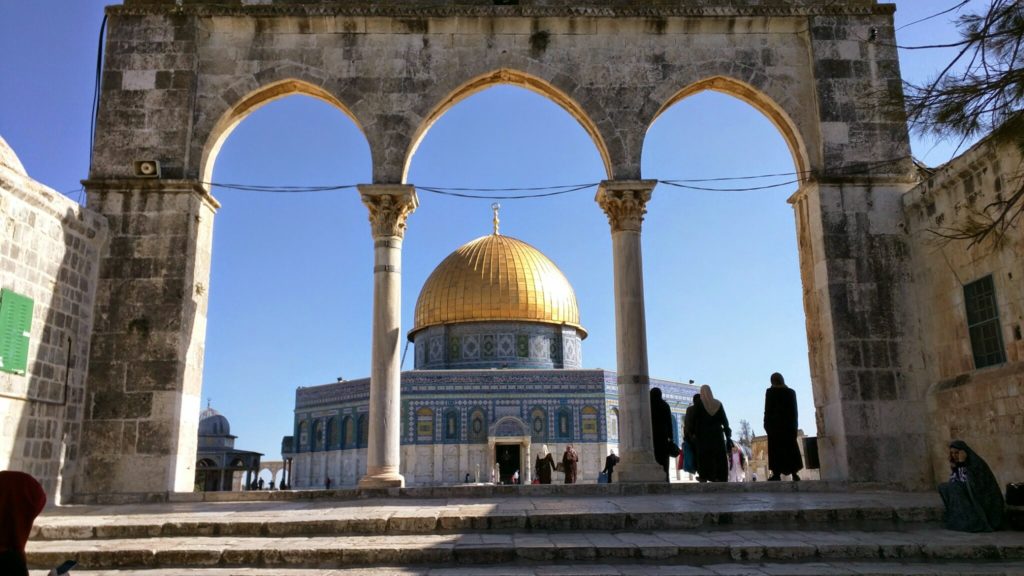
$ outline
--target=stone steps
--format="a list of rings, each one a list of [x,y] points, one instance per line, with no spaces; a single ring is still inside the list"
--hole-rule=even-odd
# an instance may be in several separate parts
[[[764,527],[781,528],[825,528],[841,524],[847,528],[895,529],[923,524],[935,525],[941,520],[942,506],[937,494],[881,492],[835,493],[696,493],[677,496],[528,497],[492,498],[401,498],[265,502],[186,503],[96,507],[69,507],[47,512],[35,523],[32,540],[70,540],[150,538],[187,536],[256,537],[283,537],[352,535],[444,534],[483,531],[614,531],[689,530]]]
[[[335,570],[275,568],[213,568],[191,569],[187,573],[196,576],[1019,576],[1024,573],[1024,562],[944,562],[940,563],[859,561],[841,562],[789,563],[725,563],[704,565],[637,563],[624,564],[608,563],[582,563],[571,566],[546,564],[456,567],[413,567],[387,566],[368,568],[348,568]],[[155,569],[135,570],[74,570],[71,574],[79,576],[181,576],[181,569]],[[34,570],[30,576],[46,576],[46,571]]]
[[[705,565],[732,562],[752,563],[768,562],[811,563],[843,561],[871,561],[930,562],[963,561],[1018,562],[1024,560],[1024,538],[1019,533],[963,534],[932,527],[906,531],[870,531],[848,530],[821,531],[785,530],[516,532],[421,535],[288,537],[176,537],[127,539],[32,541],[28,548],[29,563],[34,569],[57,565],[65,559],[74,557],[85,569],[231,567],[334,568],[388,566],[444,566],[537,563],[573,564],[580,562],[657,562],[661,564]]]
[[[219,576],[229,574],[300,576],[323,573],[460,575],[601,574],[687,574],[704,575],[857,574],[896,575],[1005,574],[1024,575],[1024,538],[1019,533],[961,534],[941,529],[942,505],[937,494],[871,489],[832,490],[829,484],[760,483],[756,490],[748,485],[665,490],[665,485],[575,492],[565,487],[488,487],[482,497],[473,490],[445,489],[387,491],[385,495],[289,494],[289,498],[238,498],[217,502],[184,500],[146,504],[62,507],[45,511],[36,523],[28,548],[30,565],[39,569],[73,558],[80,562],[79,575],[119,574]]]

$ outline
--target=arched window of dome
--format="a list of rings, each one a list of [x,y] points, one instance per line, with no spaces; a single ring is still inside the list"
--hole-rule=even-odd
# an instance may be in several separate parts
[[[352,447],[355,442],[354,429],[354,422],[351,416],[345,416],[341,427],[341,439],[339,445],[339,447],[343,449]]]
[[[313,427],[311,451],[318,451],[324,448],[324,420],[316,420]]]
[[[357,446],[360,448],[365,448],[368,443],[368,416],[365,414],[361,414],[358,418]]]
[[[548,424],[547,412],[541,406],[535,406],[531,412],[531,431],[532,439],[536,441],[541,441],[547,438]]]
[[[617,408],[611,408],[608,412],[608,420],[607,424],[608,428],[608,439],[618,439],[619,423],[619,413]]]
[[[572,421],[571,412],[568,407],[559,408],[557,420],[557,434],[560,439],[572,439]]]
[[[456,409],[449,409],[445,414],[445,439],[451,441],[457,441],[459,438],[459,411]]]
[[[309,429],[308,421],[304,420],[299,423],[299,451],[309,451],[309,438],[308,427]]]
[[[325,450],[333,450],[339,448],[340,433],[336,418],[334,417],[330,417],[327,422],[326,433],[326,443]]]
[[[478,407],[473,409],[471,414],[468,435],[470,440],[476,442],[486,442],[488,432],[486,422],[486,414],[483,408]]]
[[[596,439],[598,434],[598,409],[592,406],[585,406],[581,411],[581,433],[584,438]]]
[[[429,408],[421,407],[416,411],[416,438],[418,442],[430,443],[433,441],[434,429],[434,411]]]

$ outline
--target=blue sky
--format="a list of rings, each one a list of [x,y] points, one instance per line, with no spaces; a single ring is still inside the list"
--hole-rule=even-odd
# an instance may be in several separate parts
[[[294,388],[369,374],[372,247],[366,211],[354,190],[301,194],[265,194],[214,189],[222,208],[216,216],[203,396],[230,419],[240,447],[278,458],[281,437],[291,433]],[[801,428],[815,433],[793,213],[786,201],[795,185],[754,192],[693,192],[660,185],[650,204],[643,235],[650,372],[655,377],[711,384],[735,427],[745,418],[759,431],[769,373],[780,370],[799,394]],[[0,0],[0,131],[32,177],[76,199],[89,162],[89,128],[98,35],[104,0]],[[598,182],[605,176],[597,151],[583,129],[562,108],[531,92],[501,85],[472,96],[454,107],[430,129],[412,162],[409,183],[422,186],[524,187]],[[370,181],[369,150],[360,132],[346,116],[322,102],[293,96],[258,109],[230,135],[215,166],[214,181],[270,185],[354,184]],[[646,178],[670,179],[739,176],[792,172],[794,163],[780,134],[761,113],[728,96],[705,92],[673,106],[652,126],[644,145],[643,171]],[[584,343],[584,367],[616,368],[610,232],[590,189],[547,199],[502,201],[502,232],[536,246],[562,269],[575,288],[588,338]],[[457,199],[420,191],[420,207],[409,219],[403,262],[403,331],[410,329],[417,292],[433,268],[456,247],[490,231],[490,201]],[[955,32],[947,15],[899,30],[901,46],[952,40]],[[948,58],[947,51],[901,51],[904,78],[918,83],[938,71]],[[898,28],[952,5],[956,1],[906,0],[898,3]],[[954,154],[950,144],[914,137],[914,155],[934,166]],[[411,346],[403,367],[413,367]]]

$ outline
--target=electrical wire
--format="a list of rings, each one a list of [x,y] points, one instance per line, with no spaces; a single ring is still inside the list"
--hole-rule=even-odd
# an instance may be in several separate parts
[[[704,178],[676,179],[656,179],[655,182],[682,189],[712,192],[746,192],[773,189],[800,183],[805,176],[813,175],[814,171],[795,171],[769,174]],[[415,186],[416,190],[465,199],[502,200],[536,199],[562,195],[599,187],[599,182],[577,184],[524,187],[469,187]],[[343,190],[358,188],[356,184],[310,186],[287,186],[202,182],[206,187],[251,192],[280,193],[308,193]],[[851,165],[833,171],[830,175],[838,177],[865,174],[883,167],[904,162],[906,157]],[[754,186],[736,187],[716,187],[694,185],[711,182],[745,181],[781,177],[792,178],[786,181]],[[494,192],[527,192],[524,194],[491,194]]]
[[[908,23],[896,28],[896,32],[912,26],[958,10],[970,3],[970,0],[961,0],[956,4],[949,8],[919,19]]]
[[[94,86],[94,94],[92,103],[90,123],[89,146],[89,167],[91,172],[93,161],[93,154],[95,135],[95,129],[98,113],[99,100],[101,91],[102,75],[103,43],[107,21],[107,15],[104,14],[101,24],[98,40],[97,56]]]
[[[667,185],[685,189],[701,191],[732,192],[741,192],[763,190],[781,187],[799,183],[799,180],[793,180],[785,182],[768,185],[738,188],[718,188],[695,186],[683,184],[671,181],[659,180],[659,182]]]

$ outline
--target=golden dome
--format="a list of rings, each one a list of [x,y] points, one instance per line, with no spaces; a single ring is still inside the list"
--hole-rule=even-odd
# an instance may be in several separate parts
[[[414,328],[409,333],[410,340],[416,332],[431,326],[467,322],[496,321],[519,321],[566,325],[576,328],[584,339],[587,333],[579,324],[579,314],[574,291],[567,279],[554,263],[539,251],[525,242],[495,233],[475,239],[454,251],[436,268],[424,284],[416,304]]]

